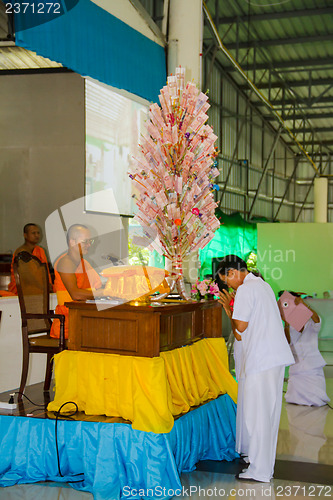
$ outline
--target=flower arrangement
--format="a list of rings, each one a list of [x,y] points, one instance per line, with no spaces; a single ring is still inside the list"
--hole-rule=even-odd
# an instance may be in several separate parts
[[[213,279],[205,279],[201,281],[197,280],[193,285],[191,291],[192,298],[198,301],[204,299],[206,300],[215,298],[219,294],[219,290],[218,286]]]

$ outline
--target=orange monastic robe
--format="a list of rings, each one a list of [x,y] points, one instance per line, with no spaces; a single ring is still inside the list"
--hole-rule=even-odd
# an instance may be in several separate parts
[[[63,314],[65,317],[65,338],[68,339],[68,308],[63,304],[66,302],[70,302],[73,300],[62,281],[61,277],[57,270],[57,266],[60,260],[65,255],[62,255],[56,262],[54,268],[55,273],[54,290],[57,294],[58,304],[55,310],[55,314]],[[86,260],[82,259],[75,272],[78,288],[85,289],[100,288],[102,284],[99,275]],[[59,338],[60,334],[60,321],[56,319],[53,322],[50,334],[52,337]],[[83,266],[81,265],[83,260]]]
[[[15,294],[5,290],[0,290],[0,297],[13,297],[17,294]]]
[[[38,258],[42,263],[46,263],[47,265],[48,272],[49,276],[50,288],[52,291],[52,283],[50,273],[49,271],[47,258],[45,252],[41,247],[37,246],[32,250],[32,255]],[[14,259],[16,255],[16,253],[14,253],[11,265],[11,281],[8,286],[8,291],[15,295],[17,295],[17,289],[14,275],[13,266]]]

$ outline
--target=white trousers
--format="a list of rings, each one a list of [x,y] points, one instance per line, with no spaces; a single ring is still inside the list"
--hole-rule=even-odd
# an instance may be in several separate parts
[[[327,395],[325,378],[323,368],[319,368],[314,368],[311,370],[294,374],[289,371],[289,378],[287,391],[285,395],[286,402],[302,405],[324,406],[330,399]]]
[[[236,451],[248,456],[250,464],[247,470],[247,474],[255,480],[268,482],[273,477],[278,433],[281,411],[284,374],[285,366],[279,366],[271,369],[248,375],[239,380],[238,389],[237,417],[236,422]]]

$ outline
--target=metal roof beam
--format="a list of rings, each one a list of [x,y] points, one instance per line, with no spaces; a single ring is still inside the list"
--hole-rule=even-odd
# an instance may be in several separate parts
[[[283,61],[271,61],[264,63],[257,63],[255,66],[252,64],[247,65],[247,71],[254,70],[254,66],[256,70],[263,70],[273,68],[276,70],[280,69],[304,67],[308,68],[313,69],[314,66],[326,66],[333,67],[333,60],[331,56],[326,58],[302,59]],[[232,71],[237,71],[234,66],[228,65],[230,66],[224,66],[224,69],[229,72]]]
[[[206,6],[205,2],[203,2],[203,8],[208,20],[211,30],[216,38],[217,43],[219,47],[223,53],[237,70],[238,72],[250,86],[257,97],[266,103],[272,114],[275,116],[282,128],[286,128],[287,126],[283,119],[281,117],[275,110],[273,106],[249,78],[245,72],[238,63],[222,42],[219,34],[211,16]],[[290,132],[289,134],[293,140],[294,140],[302,154],[307,158],[309,162],[316,172],[318,172],[317,166],[315,164],[312,159],[304,149],[297,139]]]
[[[238,49],[252,48],[258,46],[262,46],[266,47],[271,46],[275,46],[290,45],[312,43],[320,43],[326,41],[333,41],[333,34],[324,34],[326,35],[321,35],[298,37],[293,37],[276,39],[258,40],[252,40],[243,42],[235,43],[231,43],[225,42],[226,47],[230,50],[235,50],[238,45]]]
[[[309,140],[301,141],[303,146],[306,145],[311,145],[318,146],[316,145],[329,146],[333,146],[333,139],[331,140],[327,140],[317,141],[319,140],[312,141],[310,138]],[[293,146],[295,144],[291,142],[287,142],[285,143],[289,146]]]
[[[306,108],[311,108],[313,104],[314,100],[295,98],[296,99],[288,98],[290,99],[286,99],[282,100],[282,99],[277,100],[271,99],[272,104],[275,106],[287,105],[291,105],[295,103],[299,104],[305,107]],[[316,104],[322,103],[333,104],[333,96],[329,96],[327,97],[319,97],[321,98],[316,101]],[[259,102],[255,102],[255,105],[260,106],[264,106],[264,103],[261,101],[257,101]]]
[[[259,191],[263,180],[266,174],[267,169],[273,155],[278,143],[279,138],[283,128],[283,125],[281,124],[278,131],[277,132],[273,143],[272,143],[270,151],[267,159],[264,166],[263,167],[261,176],[259,181],[257,187],[250,209],[249,208],[248,218],[250,218],[253,212],[254,206],[258,197]]]
[[[129,0],[129,1],[148,27],[164,46],[166,45],[166,37],[165,35],[154,21],[150,15],[139,0]]]
[[[285,192],[284,192],[283,196],[280,201],[280,203],[276,211],[273,221],[276,221],[277,219],[278,214],[281,208],[288,193],[290,185],[293,179],[296,175],[296,171],[301,158],[301,156],[299,155],[295,158],[294,163],[294,167],[293,171],[286,184]]]
[[[219,25],[231,24],[237,22],[237,18],[242,22],[251,22],[271,20],[278,19],[309,16],[311,17],[319,15],[333,14],[333,7],[326,7],[328,8],[305,9],[294,10],[279,12],[265,13],[252,15],[248,16],[248,15],[225,17],[220,17],[219,21]]]
[[[327,113],[321,112],[323,113],[318,113],[306,114],[306,116],[303,115],[305,114],[296,114],[291,116],[293,117],[288,117],[283,114],[281,115],[282,119],[286,120],[287,121],[291,120],[304,119],[305,117],[309,120],[314,119],[322,119],[333,118],[333,112]],[[274,116],[270,115],[264,115],[264,118],[270,121],[274,120],[278,119]]]
[[[303,133],[307,134],[308,133],[313,133],[311,132],[319,133],[332,132],[333,129],[332,126],[330,127],[322,127],[304,128],[300,128],[294,127],[296,128],[290,128],[291,132],[295,134]]]
[[[279,81],[270,83],[268,82],[262,83],[257,85],[258,88],[263,89],[275,88],[279,88],[283,86],[288,86],[289,88],[302,87],[308,87],[311,82],[312,86],[324,85],[322,86],[329,85],[333,85],[333,78],[320,78],[318,79],[312,79],[310,83],[309,79],[305,80],[293,81],[289,80],[285,82]],[[242,85],[239,87],[243,90],[250,88],[246,85]]]

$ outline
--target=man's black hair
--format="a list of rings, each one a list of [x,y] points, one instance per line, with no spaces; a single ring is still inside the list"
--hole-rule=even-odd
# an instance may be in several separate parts
[[[29,228],[34,226],[35,227],[39,227],[38,224],[33,223],[29,223],[25,225],[23,229],[23,233],[27,234],[27,232]]]
[[[288,292],[292,295],[296,297],[301,297],[302,293],[295,292],[293,291],[287,290]],[[281,296],[286,290],[281,290],[278,293],[278,297],[282,297]]]
[[[219,263],[216,272],[216,276],[226,276],[229,270],[234,269],[241,271],[247,271],[247,265],[245,261],[238,256],[236,255],[231,254],[224,257],[223,258]]]

